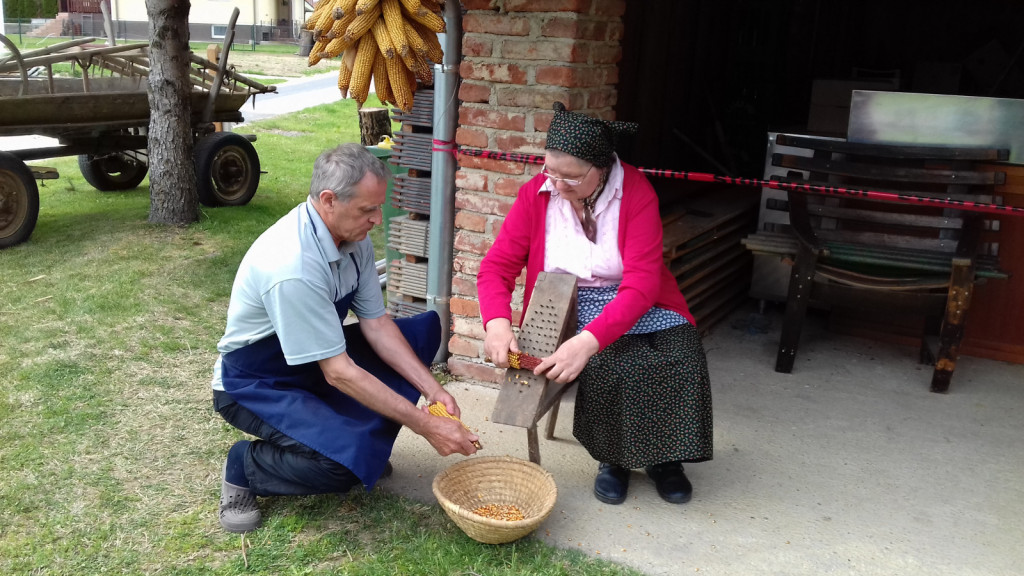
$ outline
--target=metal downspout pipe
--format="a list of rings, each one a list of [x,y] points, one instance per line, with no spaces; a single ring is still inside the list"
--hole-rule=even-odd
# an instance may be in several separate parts
[[[442,332],[442,344],[435,358],[434,362],[445,362],[448,357],[448,345],[451,335],[451,322],[450,301],[453,266],[454,218],[455,186],[454,179],[456,164],[454,152],[454,142],[457,125],[458,103],[456,95],[461,57],[461,2],[449,1],[444,3],[444,19],[446,23],[443,63],[434,65],[433,138],[439,142],[452,142],[451,146],[435,145],[435,148],[452,148],[445,151],[433,151],[431,160],[430,211],[428,236],[427,309],[436,311],[440,316]]]

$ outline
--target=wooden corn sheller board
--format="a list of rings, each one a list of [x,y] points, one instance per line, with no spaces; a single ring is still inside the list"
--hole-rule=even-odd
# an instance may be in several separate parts
[[[553,353],[562,342],[575,332],[576,302],[576,277],[572,275],[540,272],[517,339],[520,350],[533,356],[546,357]],[[570,384],[550,383],[544,376],[538,376],[527,370],[510,369],[506,370],[491,418],[493,422],[526,428],[535,434],[536,423]]]

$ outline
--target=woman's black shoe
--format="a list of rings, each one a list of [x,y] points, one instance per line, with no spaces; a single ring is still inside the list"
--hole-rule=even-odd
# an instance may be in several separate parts
[[[609,504],[620,504],[625,501],[628,489],[630,470],[614,465],[606,463],[599,463],[599,472],[595,479],[594,492],[596,498],[602,502]]]
[[[659,496],[667,502],[679,504],[688,502],[692,496],[692,485],[684,473],[682,464],[678,462],[668,462],[646,467],[645,469],[648,475],[654,482]]]

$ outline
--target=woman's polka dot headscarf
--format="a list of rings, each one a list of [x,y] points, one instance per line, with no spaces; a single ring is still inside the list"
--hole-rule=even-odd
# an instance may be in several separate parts
[[[555,113],[547,133],[546,149],[557,150],[587,161],[599,168],[610,166],[613,162],[616,142],[621,134],[635,134],[639,126],[634,123],[615,121],[607,121],[568,111],[562,102],[555,102],[553,107]]]

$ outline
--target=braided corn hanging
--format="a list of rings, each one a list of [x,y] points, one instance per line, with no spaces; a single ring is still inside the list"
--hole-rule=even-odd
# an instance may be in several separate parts
[[[384,104],[391,104],[407,112],[412,108],[418,84],[433,84],[433,65],[441,62],[444,53],[436,35],[445,30],[440,1],[436,0],[319,0],[304,27],[314,33],[314,45],[309,55],[309,66],[344,54],[351,59],[352,66],[340,65],[338,85],[343,97],[353,97],[361,108],[367,98],[371,81],[377,88],[377,96]]]

